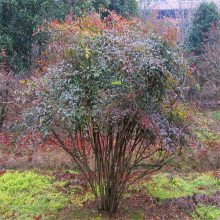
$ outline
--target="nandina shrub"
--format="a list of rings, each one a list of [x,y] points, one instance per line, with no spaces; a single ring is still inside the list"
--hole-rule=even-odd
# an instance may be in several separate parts
[[[99,208],[111,214],[116,212],[120,201],[128,186],[143,177],[158,170],[166,164],[181,151],[182,147],[186,146],[188,130],[185,125],[186,119],[178,114],[177,101],[180,95],[181,84],[185,76],[185,66],[182,55],[174,44],[148,30],[137,20],[126,21],[126,20],[113,14],[102,22],[97,16],[92,16],[90,20],[86,18],[80,22],[67,20],[65,24],[51,23],[52,39],[48,49],[48,61],[52,63],[44,76],[36,80],[32,95],[33,106],[26,114],[26,124],[29,129],[39,130],[45,135],[54,137],[50,139],[72,156],[87,180],[92,191],[99,203]]]

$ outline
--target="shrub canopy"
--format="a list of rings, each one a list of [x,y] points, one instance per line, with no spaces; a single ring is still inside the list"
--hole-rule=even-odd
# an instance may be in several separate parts
[[[139,24],[122,20],[118,26],[117,21],[118,17],[113,21],[109,18],[106,19],[106,23],[101,21],[97,16],[93,18],[93,22],[86,26],[87,18],[84,19],[84,29],[78,29],[77,22],[69,26],[70,29],[66,28],[66,24],[54,24],[54,34],[52,42],[48,52],[52,55],[52,59],[59,56],[63,58],[60,63],[55,66],[50,66],[47,73],[42,79],[45,91],[38,96],[43,100],[39,104],[38,112],[40,117],[40,126],[45,129],[49,129],[56,122],[62,121],[68,124],[73,128],[79,123],[85,125],[90,122],[91,117],[100,124],[109,120],[113,123],[117,123],[126,116],[136,114],[141,124],[143,118],[156,114],[164,117],[165,109],[165,104],[175,99],[179,84],[184,79],[186,71],[183,57],[178,48],[150,31],[146,32]],[[57,44],[58,38],[61,38],[61,44]],[[54,116],[48,119],[49,114]],[[72,27],[76,25],[75,29]]]

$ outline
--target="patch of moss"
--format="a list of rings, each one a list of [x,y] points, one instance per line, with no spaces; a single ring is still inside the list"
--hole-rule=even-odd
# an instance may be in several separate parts
[[[209,194],[214,192],[218,190],[220,190],[220,180],[214,178],[211,174],[207,174],[203,173],[205,174],[190,174],[185,177],[182,177],[177,175],[172,177],[167,174],[160,174],[153,176],[151,181],[150,181],[144,184],[146,188],[149,193],[160,201],[164,200],[165,199],[177,198],[194,195],[192,194],[196,193],[203,194]]]
[[[67,205],[68,201],[66,197],[56,190],[55,181],[50,177],[41,175],[36,173],[32,171],[19,172],[8,171],[4,175],[0,176],[0,215],[5,219],[33,219],[33,217],[40,216],[44,219],[48,219],[55,218],[59,210],[63,208]]]
[[[197,206],[195,210],[192,214],[192,218],[195,220],[201,220],[199,219],[206,220],[220,220],[220,210],[215,206],[210,206],[200,205],[198,206]]]

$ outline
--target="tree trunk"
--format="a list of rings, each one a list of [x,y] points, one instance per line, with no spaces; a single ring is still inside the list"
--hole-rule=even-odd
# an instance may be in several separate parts
[[[95,169],[95,156],[93,152],[92,151],[90,152],[89,165],[90,168],[93,172]]]
[[[118,203],[119,205],[117,197],[119,195],[113,195],[115,194],[111,191],[114,191],[114,188],[113,190],[109,189],[109,192],[101,198],[101,211],[103,211],[109,214],[110,216],[116,213],[118,209]]]
[[[1,129],[3,125],[6,115],[6,110],[4,105],[2,105],[4,104],[0,105],[0,132],[1,130]]]

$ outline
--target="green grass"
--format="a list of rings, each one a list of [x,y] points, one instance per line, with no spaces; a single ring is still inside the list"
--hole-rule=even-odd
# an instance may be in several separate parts
[[[64,208],[71,210],[70,216],[74,219],[84,219],[79,216],[87,214],[87,211],[83,212],[83,204],[86,202],[95,200],[93,195],[90,191],[84,192],[82,185],[71,185],[71,187],[67,188],[68,182],[64,181],[55,181],[55,179],[49,175],[41,175],[39,171],[35,171],[31,170],[31,171],[20,172],[16,171],[7,171],[4,175],[0,176],[0,218],[6,219],[27,220],[31,220],[35,217],[40,217],[44,220],[56,219],[60,219],[59,215],[60,211]],[[78,174],[77,172],[67,170],[73,174]],[[92,216],[88,213],[88,220]],[[81,208],[81,211],[76,211]]]
[[[205,128],[201,129],[197,129],[196,131],[196,134],[198,138],[198,140],[202,142],[209,141],[220,141],[220,134],[217,133]]]
[[[201,220],[199,219],[206,220],[220,220],[220,211],[217,207],[213,206],[210,206],[201,205],[197,206],[195,210],[192,214],[192,218],[195,220]]]
[[[65,172],[73,175],[78,175],[80,172],[78,170],[72,169],[69,169],[65,170]]]
[[[209,194],[214,192],[218,190],[220,190],[220,180],[219,180],[215,178],[210,174],[189,174],[188,176],[184,177],[179,176],[175,176],[171,178],[168,174],[160,174],[153,176],[151,181],[144,184],[146,188],[149,193],[160,201],[167,199],[184,197],[193,195],[194,193],[205,194]]]
[[[48,219],[55,218],[58,213],[58,211],[66,206],[68,202],[67,198],[56,190],[56,184],[61,185],[63,184],[60,182],[56,183],[51,177],[41,175],[31,171],[22,172],[18,172],[8,171],[4,175],[0,176],[0,216],[4,219],[23,219],[21,220],[29,219],[33,219],[33,217],[40,216],[44,219]]]
[[[214,111],[210,113],[212,118],[217,121],[220,121],[220,111]]]

